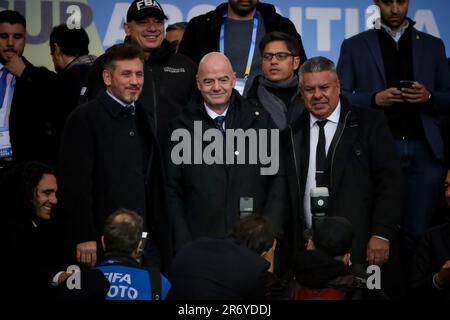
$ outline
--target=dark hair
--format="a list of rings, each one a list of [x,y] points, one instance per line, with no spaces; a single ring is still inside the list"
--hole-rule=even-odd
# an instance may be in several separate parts
[[[336,66],[333,61],[329,59],[322,56],[318,56],[309,59],[303,63],[299,70],[299,76],[300,80],[301,80],[304,73],[313,73],[325,71],[329,71],[335,74],[337,78]]]
[[[129,43],[116,44],[106,50],[104,57],[104,69],[115,69],[115,61],[126,60],[132,60],[138,57],[144,64],[145,60],[145,55],[143,51],[140,47],[130,41]]]
[[[240,220],[234,227],[231,233],[231,237],[243,244],[251,250],[259,254],[269,250],[272,247],[275,236],[275,234],[271,224],[264,216],[257,214],[253,214]]]
[[[294,56],[300,56],[300,45],[298,40],[294,37],[290,35],[283,32],[275,31],[274,32],[266,33],[263,37],[259,44],[259,47],[261,55],[263,54],[264,50],[268,43],[276,41],[284,41],[290,53]]]
[[[33,201],[35,197],[35,191],[44,174],[56,175],[54,171],[51,167],[39,162],[22,162],[6,169],[2,173],[0,181],[0,193],[2,208],[5,212],[9,211],[13,214],[24,213],[17,219],[27,219],[34,216],[34,212],[35,210]]]
[[[89,37],[84,28],[76,29],[69,29],[66,24],[61,24],[61,25],[54,27],[50,35],[49,43],[50,45],[52,55],[55,50],[55,44],[58,44],[64,54],[70,56],[76,56],[76,57],[89,54]]]
[[[137,248],[142,237],[143,227],[143,219],[135,212],[128,209],[122,208],[117,210],[108,217],[105,222],[104,233],[105,251],[109,253],[111,252],[129,255]]]
[[[332,257],[342,256],[351,251],[354,234],[352,225],[349,220],[343,217],[334,216],[324,218],[322,222],[317,226],[313,233],[313,237],[314,247],[318,250],[323,252]]]
[[[20,24],[26,29],[26,21],[23,15],[16,11],[10,10],[5,10],[0,12],[0,23]]]
[[[172,24],[171,24],[167,26],[166,31],[167,32],[177,30],[185,30],[187,26],[188,23],[186,22],[180,22]]]

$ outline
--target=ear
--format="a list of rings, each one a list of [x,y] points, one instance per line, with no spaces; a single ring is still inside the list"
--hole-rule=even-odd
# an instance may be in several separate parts
[[[127,36],[130,36],[131,30],[131,28],[129,24],[130,23],[124,22],[124,30]]]
[[[341,93],[341,91],[340,80],[337,80],[337,85],[336,83],[337,87],[337,88],[339,92],[340,95]]]
[[[351,255],[350,253],[346,253],[343,257],[343,261],[346,266],[350,266],[351,265],[351,261],[350,259]]]
[[[306,250],[315,250],[315,248],[313,240],[309,239],[306,246]]]
[[[293,69],[296,70],[298,69],[300,64],[301,60],[299,56],[294,56],[293,63]]]
[[[106,251],[105,241],[104,240],[104,236],[101,237],[101,242],[103,250],[104,251]]]
[[[234,89],[236,82],[236,77],[237,79],[236,72],[233,72],[232,81],[232,86]]]
[[[201,85],[200,80],[198,74],[196,76],[196,82],[198,90],[201,91]]]
[[[111,76],[111,71],[105,69],[104,71],[103,69],[103,75],[102,73],[103,79],[103,80],[105,84],[107,87],[111,86],[112,80],[111,82],[112,74]]]

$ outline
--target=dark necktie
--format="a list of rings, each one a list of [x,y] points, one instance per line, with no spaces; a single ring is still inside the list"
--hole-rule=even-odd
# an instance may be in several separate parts
[[[316,186],[319,187],[326,186],[325,176],[326,166],[326,142],[324,128],[328,120],[319,120],[315,123],[319,126],[319,134],[316,152]]]
[[[3,68],[2,76],[0,78],[0,109],[2,108],[4,100],[6,94],[7,82],[7,76],[8,72],[6,68]]]
[[[216,127],[222,131],[223,134],[224,132],[223,124],[225,120],[225,116],[216,116],[218,117],[214,118],[214,121],[216,125]]]
[[[127,114],[134,116],[135,114],[135,106],[130,104],[131,105],[126,105],[128,106],[124,107]]]

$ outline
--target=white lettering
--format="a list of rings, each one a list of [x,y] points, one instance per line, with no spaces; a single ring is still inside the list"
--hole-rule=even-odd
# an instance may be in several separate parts
[[[432,10],[417,10],[416,13],[414,20],[416,21],[415,28],[419,30],[420,31],[426,32],[436,37],[440,38],[440,33],[435,19]]]
[[[317,20],[317,51],[331,51],[331,21],[336,21],[341,20],[341,9],[337,8],[306,8],[306,19],[311,20]]]
[[[103,41],[103,47],[109,47],[119,42],[122,42],[125,37],[125,33],[123,28],[123,24],[126,19],[126,13],[128,9],[129,5],[128,3],[116,3],[106,32],[105,37]]]

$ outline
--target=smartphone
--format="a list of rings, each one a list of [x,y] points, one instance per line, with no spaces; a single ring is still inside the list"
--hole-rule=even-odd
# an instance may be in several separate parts
[[[405,88],[412,88],[413,85],[415,81],[409,80],[400,80],[399,82],[398,89]]]

